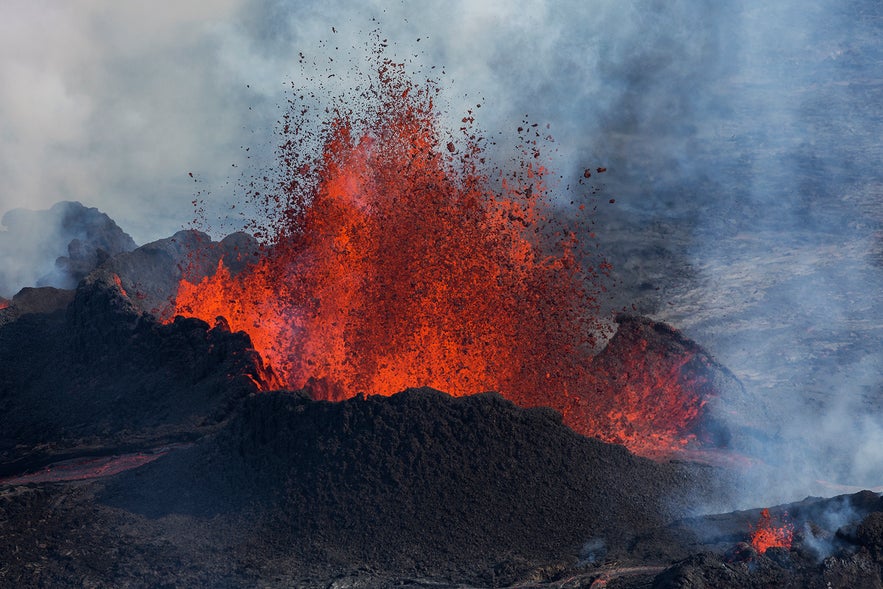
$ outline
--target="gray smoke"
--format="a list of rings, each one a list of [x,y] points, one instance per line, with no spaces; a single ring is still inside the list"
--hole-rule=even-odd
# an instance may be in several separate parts
[[[883,6],[876,0],[789,1],[631,0],[411,3],[399,2],[228,0],[206,9],[175,3],[58,3],[11,0],[0,9],[0,174],[0,211],[19,206],[39,208],[61,199],[77,199],[106,211],[141,243],[169,235],[190,221],[194,196],[205,199],[210,223],[235,229],[239,220],[229,208],[242,169],[248,174],[270,163],[273,127],[290,86],[334,96],[371,57],[370,32],[378,28],[390,56],[442,81],[450,126],[472,107],[483,129],[512,133],[524,116],[550,125],[557,149],[552,166],[568,184],[586,167],[606,166],[605,189],[617,204],[601,208],[598,232],[624,279],[623,298],[645,296],[640,309],[681,329],[708,348],[743,380],[758,404],[727,417],[733,425],[764,433],[735,442],[737,452],[758,456],[771,468],[746,474],[746,500],[793,499],[814,489],[883,485],[881,366],[883,362],[883,181],[880,176],[883,90]]]
[[[760,429],[764,437],[736,441],[736,450],[762,459],[767,468],[748,469],[745,476],[747,501],[773,502],[797,499],[809,493],[823,494],[883,486],[883,347],[880,342],[883,325],[883,273],[878,255],[883,203],[878,167],[883,116],[880,107],[883,54],[878,37],[883,11],[880,3],[816,3],[805,9],[788,3],[766,8],[745,3],[733,25],[732,69],[724,80],[719,113],[703,110],[693,114],[709,132],[696,147],[688,173],[679,179],[677,198],[697,213],[681,226],[691,226],[691,244],[686,251],[695,279],[670,287],[670,304],[659,308],[658,316],[674,323],[708,347],[740,377],[758,401],[729,419],[736,426]],[[650,215],[666,214],[651,206]]]
[[[111,218],[94,208],[87,208],[78,202],[58,202],[47,210],[37,211],[15,209],[4,214],[0,220],[0,250],[5,254],[0,260],[0,296],[10,298],[25,286],[47,286],[66,289],[74,288],[82,278],[111,256],[135,249],[136,244]]]

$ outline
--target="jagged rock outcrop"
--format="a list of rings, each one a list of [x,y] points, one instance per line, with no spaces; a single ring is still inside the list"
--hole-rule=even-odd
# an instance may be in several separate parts
[[[35,211],[24,209],[14,209],[4,214],[0,222],[7,230],[0,232],[0,250],[3,254],[0,264],[0,295],[11,296],[23,287],[48,286],[71,290],[89,273],[112,256],[135,249],[138,245],[109,216],[93,207],[87,207],[78,202],[61,201],[47,210]]]
[[[10,300],[0,300],[0,327],[17,319],[22,315],[32,313],[50,313],[65,309],[73,300],[75,291],[65,289],[58,289],[54,287],[25,287]]]
[[[23,461],[37,461],[84,448],[142,445],[179,436],[192,436],[201,428],[223,419],[238,400],[255,391],[269,387],[268,379],[272,379],[245,333],[231,333],[222,326],[212,327],[197,319],[180,319],[165,325],[138,310],[114,274],[99,269],[82,282],[68,308],[49,313],[27,313],[0,328],[0,464],[0,470],[20,470]]]
[[[247,263],[256,261],[261,254],[260,246],[252,236],[242,232],[234,233],[215,243],[207,234],[193,230],[182,230],[172,236],[146,244],[132,251],[115,256],[104,263],[102,269],[115,274],[120,278],[122,287],[128,292],[132,302],[139,310],[150,313],[163,320],[171,319],[174,309],[174,301],[180,281],[185,278],[195,283],[207,276],[214,274],[221,260],[233,274],[239,272]]]

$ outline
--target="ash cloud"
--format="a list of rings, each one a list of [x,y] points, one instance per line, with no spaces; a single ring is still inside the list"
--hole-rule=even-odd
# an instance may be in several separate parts
[[[877,36],[883,13],[879,4],[859,1],[846,3],[816,3],[808,11],[786,2],[772,7],[744,3],[723,33],[735,39],[726,55],[731,69],[706,89],[720,88],[716,107],[691,113],[698,132],[682,172],[666,192],[680,204],[666,205],[666,198],[650,198],[640,213],[655,220],[681,218],[676,226],[691,237],[683,252],[695,278],[668,288],[669,304],[656,309],[656,315],[678,326],[705,345],[757,395],[757,403],[728,419],[736,425],[760,429],[765,438],[736,443],[735,450],[761,458],[768,467],[746,471],[746,500],[773,502],[797,499],[808,493],[823,494],[883,486],[883,452],[881,448],[883,393],[881,330],[883,274],[873,255],[883,219],[878,162],[883,118],[879,105],[883,60]]]
[[[604,165],[610,170],[602,179],[617,205],[602,208],[597,232],[623,277],[625,296],[658,291],[641,309],[678,327],[708,349],[758,396],[757,407],[741,407],[733,425],[755,428],[768,436],[734,448],[774,466],[759,479],[746,477],[746,501],[796,498],[819,480],[858,486],[879,486],[883,463],[882,321],[883,181],[879,175],[883,62],[879,37],[883,8],[873,0],[797,3],[628,0],[420,4],[342,0],[290,3],[273,0],[226,0],[206,9],[193,4],[152,3],[150,7],[95,1],[67,4],[13,0],[0,9],[0,174],[0,209],[43,208],[60,199],[76,199],[105,211],[141,243],[169,235],[189,221],[194,193],[205,199],[210,220],[237,225],[228,208],[240,170],[270,162],[273,128],[290,81],[299,90],[321,87],[328,96],[351,83],[347,75],[370,58],[369,32],[376,29],[390,42],[389,55],[442,80],[452,128],[462,112],[480,102],[477,121],[488,131],[512,132],[524,115],[549,124],[558,149],[553,166],[566,184],[587,166]],[[298,65],[300,51],[319,75],[305,76]]]

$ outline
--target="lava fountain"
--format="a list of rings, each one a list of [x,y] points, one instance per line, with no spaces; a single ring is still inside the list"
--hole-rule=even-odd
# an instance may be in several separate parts
[[[487,141],[475,131],[471,110],[462,120],[462,137],[452,138],[440,132],[434,99],[440,90],[433,81],[418,86],[406,75],[402,65],[380,59],[375,83],[360,95],[355,109],[350,102],[329,110],[316,135],[302,121],[307,109],[294,106],[280,123],[279,169],[271,186],[251,189],[247,197],[266,214],[249,228],[265,243],[265,256],[234,276],[221,262],[215,274],[196,283],[181,280],[174,312],[211,321],[223,315],[232,329],[248,331],[257,350],[267,359],[289,388],[309,387],[314,397],[336,401],[359,393],[389,395],[409,387],[428,386],[462,396],[494,389],[522,406],[546,405],[561,410],[573,429],[613,441],[628,442],[607,417],[566,411],[577,400],[598,394],[597,376],[592,373],[592,358],[604,330],[599,301],[610,266],[578,253],[590,235],[589,195],[573,197],[574,226],[565,227],[556,218],[539,149],[545,139],[537,124],[519,127],[522,142],[515,162],[505,170],[486,163]],[[688,441],[683,431],[696,416],[688,413],[652,442],[655,449],[679,448]],[[322,153],[314,154],[303,147],[318,136]],[[614,412],[615,420],[642,410],[638,407]],[[676,389],[652,392],[683,397]],[[647,405],[647,390],[634,401]]]
[[[765,553],[769,548],[778,547],[786,549],[790,549],[793,541],[793,532],[794,528],[792,524],[786,520],[781,522],[773,521],[768,508],[761,511],[760,519],[757,525],[752,527],[751,534],[751,544],[761,554]]]

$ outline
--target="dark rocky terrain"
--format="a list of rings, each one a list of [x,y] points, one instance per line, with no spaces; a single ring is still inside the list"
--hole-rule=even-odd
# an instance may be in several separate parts
[[[43,312],[27,312],[34,307],[16,303],[30,299],[28,293],[14,297],[12,306],[0,313],[14,311],[19,317],[0,328],[0,427],[0,476],[73,455],[109,453],[194,437],[202,429],[223,419],[238,400],[260,388],[269,376],[244,333],[233,334],[221,327],[211,328],[201,321],[182,319],[165,326],[151,316],[139,312],[117,284],[117,276],[100,269],[83,281],[75,293],[40,290],[42,304],[51,306],[72,299],[65,308]]]
[[[694,502],[727,497],[726,472],[696,464],[655,462],[630,455],[625,449],[573,434],[549,409],[521,409],[493,394],[456,398],[426,389],[407,391],[392,397],[357,398],[337,403],[311,401],[305,392],[256,393],[248,397],[221,429],[142,467],[109,478],[48,484],[13,484],[0,487],[0,553],[4,556],[0,579],[13,586],[435,587],[601,587],[752,587],[878,587],[881,580],[883,499],[870,492],[824,500],[816,498],[772,509],[778,517],[786,511],[795,529],[794,546],[759,554],[746,543],[760,510],[678,519]]]
[[[687,508],[694,495],[719,496],[722,489],[710,467],[657,463],[631,455],[626,449],[579,436],[563,426],[559,415],[546,409],[520,409],[494,394],[456,398],[428,389],[407,391],[391,397],[356,398],[337,403],[311,401],[304,393],[257,394],[249,398],[241,413],[216,437],[106,482],[100,502],[148,518],[187,517],[222,520],[251,512],[250,538],[269,559],[287,562],[290,571],[312,570],[320,577],[365,566],[385,574],[407,574],[425,578],[465,578],[487,585],[511,581],[540,564],[576,558],[586,540],[602,537],[611,548],[622,547],[634,532],[662,524]]]
[[[200,586],[458,587],[535,586],[681,587],[868,586],[881,583],[880,497],[872,492],[779,507],[795,525],[794,546],[758,554],[746,544],[760,510],[694,517],[740,503],[740,469],[680,461],[654,461],[633,455],[624,448],[577,435],[551,409],[519,408],[494,393],[458,398],[428,389],[410,390],[391,397],[358,397],[338,403],[311,400],[309,392],[263,392],[275,383],[245,335],[190,318],[158,323],[134,289],[147,278],[158,285],[149,305],[166,297],[193,250],[214,253],[200,257],[207,273],[222,255],[232,264],[254,243],[237,235],[216,246],[199,233],[186,232],[104,261],[74,291],[43,288],[21,291],[1,314],[0,433],[0,584],[19,587]],[[690,352],[700,359],[688,369],[714,390],[709,402],[748,397],[737,379],[676,330],[642,317],[619,317],[619,333],[596,361],[614,375],[638,340],[653,354]],[[732,436],[756,440],[756,435],[715,421],[716,407],[696,431],[715,438],[709,447],[725,458]]]

